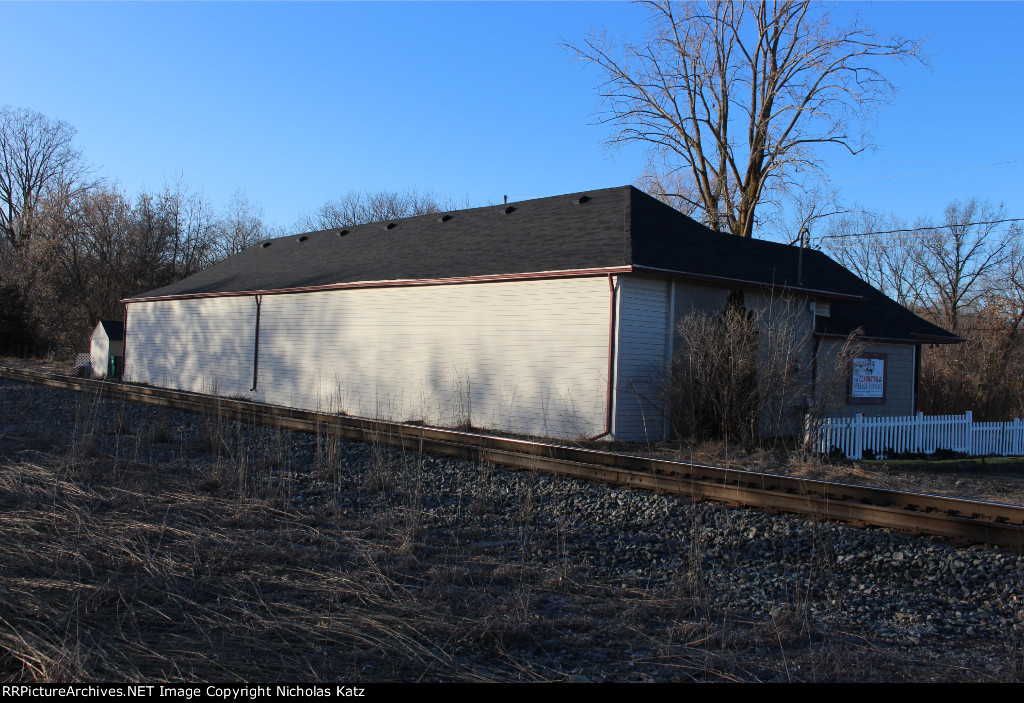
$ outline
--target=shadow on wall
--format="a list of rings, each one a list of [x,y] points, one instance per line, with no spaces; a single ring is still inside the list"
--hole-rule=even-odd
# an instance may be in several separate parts
[[[255,303],[252,297],[211,299],[204,301],[167,301],[160,303],[134,303],[129,305],[127,335],[125,376],[127,380],[195,392],[206,392],[215,386],[221,394],[251,396],[255,315]]]
[[[607,321],[585,318],[576,335],[559,327],[561,320],[539,329],[528,312],[515,316],[516,301],[504,301],[502,307],[445,305],[443,300],[409,301],[409,295],[355,294],[359,291],[262,297],[257,390],[252,392],[256,304],[253,296],[130,304],[127,361],[130,380],[184,390],[250,397],[277,404],[400,421],[414,420],[446,426],[469,426],[516,433],[576,438],[595,435],[604,430],[607,357]],[[606,291],[597,286],[601,305],[606,307]],[[493,290],[481,297],[484,304],[495,299]]]

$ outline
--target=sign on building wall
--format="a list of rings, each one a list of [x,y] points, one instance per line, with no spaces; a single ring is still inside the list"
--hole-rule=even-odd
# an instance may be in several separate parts
[[[887,354],[866,352],[858,354],[852,359],[848,399],[848,404],[884,404],[886,399],[886,388]]]

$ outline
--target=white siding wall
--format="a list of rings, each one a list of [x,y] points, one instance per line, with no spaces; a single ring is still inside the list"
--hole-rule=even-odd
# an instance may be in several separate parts
[[[90,349],[90,361],[93,378],[106,378],[109,367],[111,357],[123,357],[123,340],[110,340],[102,329],[98,327],[91,338]]]
[[[256,397],[275,404],[348,413],[352,415],[451,426],[469,423],[479,428],[569,438],[597,435],[604,430],[606,414],[609,292],[607,278],[586,278],[433,286],[370,288],[263,296],[260,326],[259,381]],[[250,297],[130,304],[129,309],[127,363],[131,379],[179,388],[207,391],[214,379],[219,392],[248,394],[251,385],[255,301]]]
[[[107,373],[110,351],[110,345],[107,336],[102,332],[102,328],[98,328],[92,335],[90,347],[90,361],[92,369],[92,375],[96,378],[105,378]]]
[[[625,441],[657,441],[664,438],[666,430],[665,406],[662,390],[668,358],[670,299],[671,283],[666,280],[625,276],[619,278],[616,359],[615,417],[613,425],[613,439]]]
[[[254,333],[256,302],[253,296],[244,296],[136,303],[127,306],[125,380],[138,382],[189,391],[227,395],[248,395],[252,384]]]

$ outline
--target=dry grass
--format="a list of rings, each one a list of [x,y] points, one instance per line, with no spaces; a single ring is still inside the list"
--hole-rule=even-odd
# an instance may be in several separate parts
[[[180,477],[161,477],[152,485],[151,467],[134,466],[115,474],[107,463],[45,465],[25,462],[7,466],[2,478],[5,517],[0,559],[5,565],[0,612],[0,665],[4,678],[18,681],[179,679],[262,680],[312,676],[315,672],[358,679],[377,666],[385,678],[452,676],[452,660],[434,645],[451,637],[458,621],[442,619],[406,587],[387,575],[379,563],[381,548],[353,531],[323,528],[315,516],[304,516],[263,503],[202,495]]]
[[[246,430],[238,419],[216,413],[190,420],[161,409],[149,409],[140,427],[114,402],[78,394],[63,420],[55,407],[32,407],[49,440],[44,448],[34,442],[44,431],[22,422],[16,432],[0,431],[0,680],[16,682],[237,680],[463,681],[904,680],[909,666],[924,666],[924,677],[950,675],[942,663],[921,664],[898,652],[872,650],[853,633],[830,631],[806,607],[816,592],[833,588],[826,542],[806,579],[767,621],[729,611],[716,601],[714,587],[729,578],[729,564],[705,557],[716,531],[736,531],[736,512],[685,506],[684,566],[664,584],[628,574],[610,579],[578,550],[569,493],[547,494],[536,476],[521,473],[513,509],[495,496],[508,477],[502,470],[480,465],[455,494],[438,490],[426,457],[370,446],[353,462],[352,449],[325,430],[307,442],[309,453],[297,452],[293,434],[274,429]],[[0,428],[25,415],[24,402],[0,399]],[[311,482],[328,486],[314,502],[305,499]]]
[[[426,529],[416,461],[394,462],[384,452],[355,484],[367,494],[402,490],[388,511],[368,508],[363,516],[345,517],[331,500],[314,508],[292,508],[291,493],[266,482],[236,480],[240,465],[210,458],[223,476],[214,482],[204,465],[150,465],[62,451],[28,460],[7,457],[0,466],[0,506],[4,513],[0,560],[0,679],[19,682],[121,680],[366,680],[523,681],[566,680],[582,668],[603,670],[611,680],[747,680],[779,676],[757,652],[748,652],[758,665],[744,663],[751,640],[711,603],[699,581],[699,560],[677,589],[651,589],[638,582],[606,586],[594,581],[568,548],[564,535],[539,535],[533,515],[544,507],[529,490],[512,519],[518,539],[495,545],[482,528]],[[484,497],[492,470],[485,469],[468,497],[460,523],[481,523],[487,511]],[[548,564],[533,557],[553,543],[558,557]]]
[[[538,602],[564,598],[567,613],[603,600],[567,578],[570,570],[529,566],[532,503],[525,500],[518,516],[521,559],[512,562],[458,534],[424,534],[417,462],[398,462],[381,450],[356,486],[366,494],[403,489],[389,511],[345,518],[334,503],[295,509],[283,481],[256,480],[255,468],[232,443],[215,442],[203,447],[214,456],[205,464],[149,465],[78,449],[90,436],[92,413],[75,413],[81,432],[59,451],[25,458],[6,457],[0,465],[0,503],[4,516],[0,555],[0,680],[22,682],[118,680],[500,680],[527,681],[564,679],[572,672],[535,654],[549,642],[579,637],[563,614],[538,612]],[[605,635],[618,633],[615,612],[600,619]],[[634,597],[640,610],[649,607],[639,592]],[[206,426],[200,437],[217,435]]]

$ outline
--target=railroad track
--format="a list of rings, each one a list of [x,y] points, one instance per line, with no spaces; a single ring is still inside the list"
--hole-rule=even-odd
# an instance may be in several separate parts
[[[91,380],[0,366],[0,377],[49,387],[94,392],[102,396],[198,412],[228,414],[241,420],[311,433],[328,429],[341,438],[522,469],[539,471],[667,493],[767,511],[792,513],[820,520],[833,520],[860,526],[886,527],[906,532],[933,535],[965,542],[985,543],[1024,552],[1024,506],[1020,506],[798,478],[586,449],[549,443],[515,439],[302,410],[206,395],[116,382]]]

